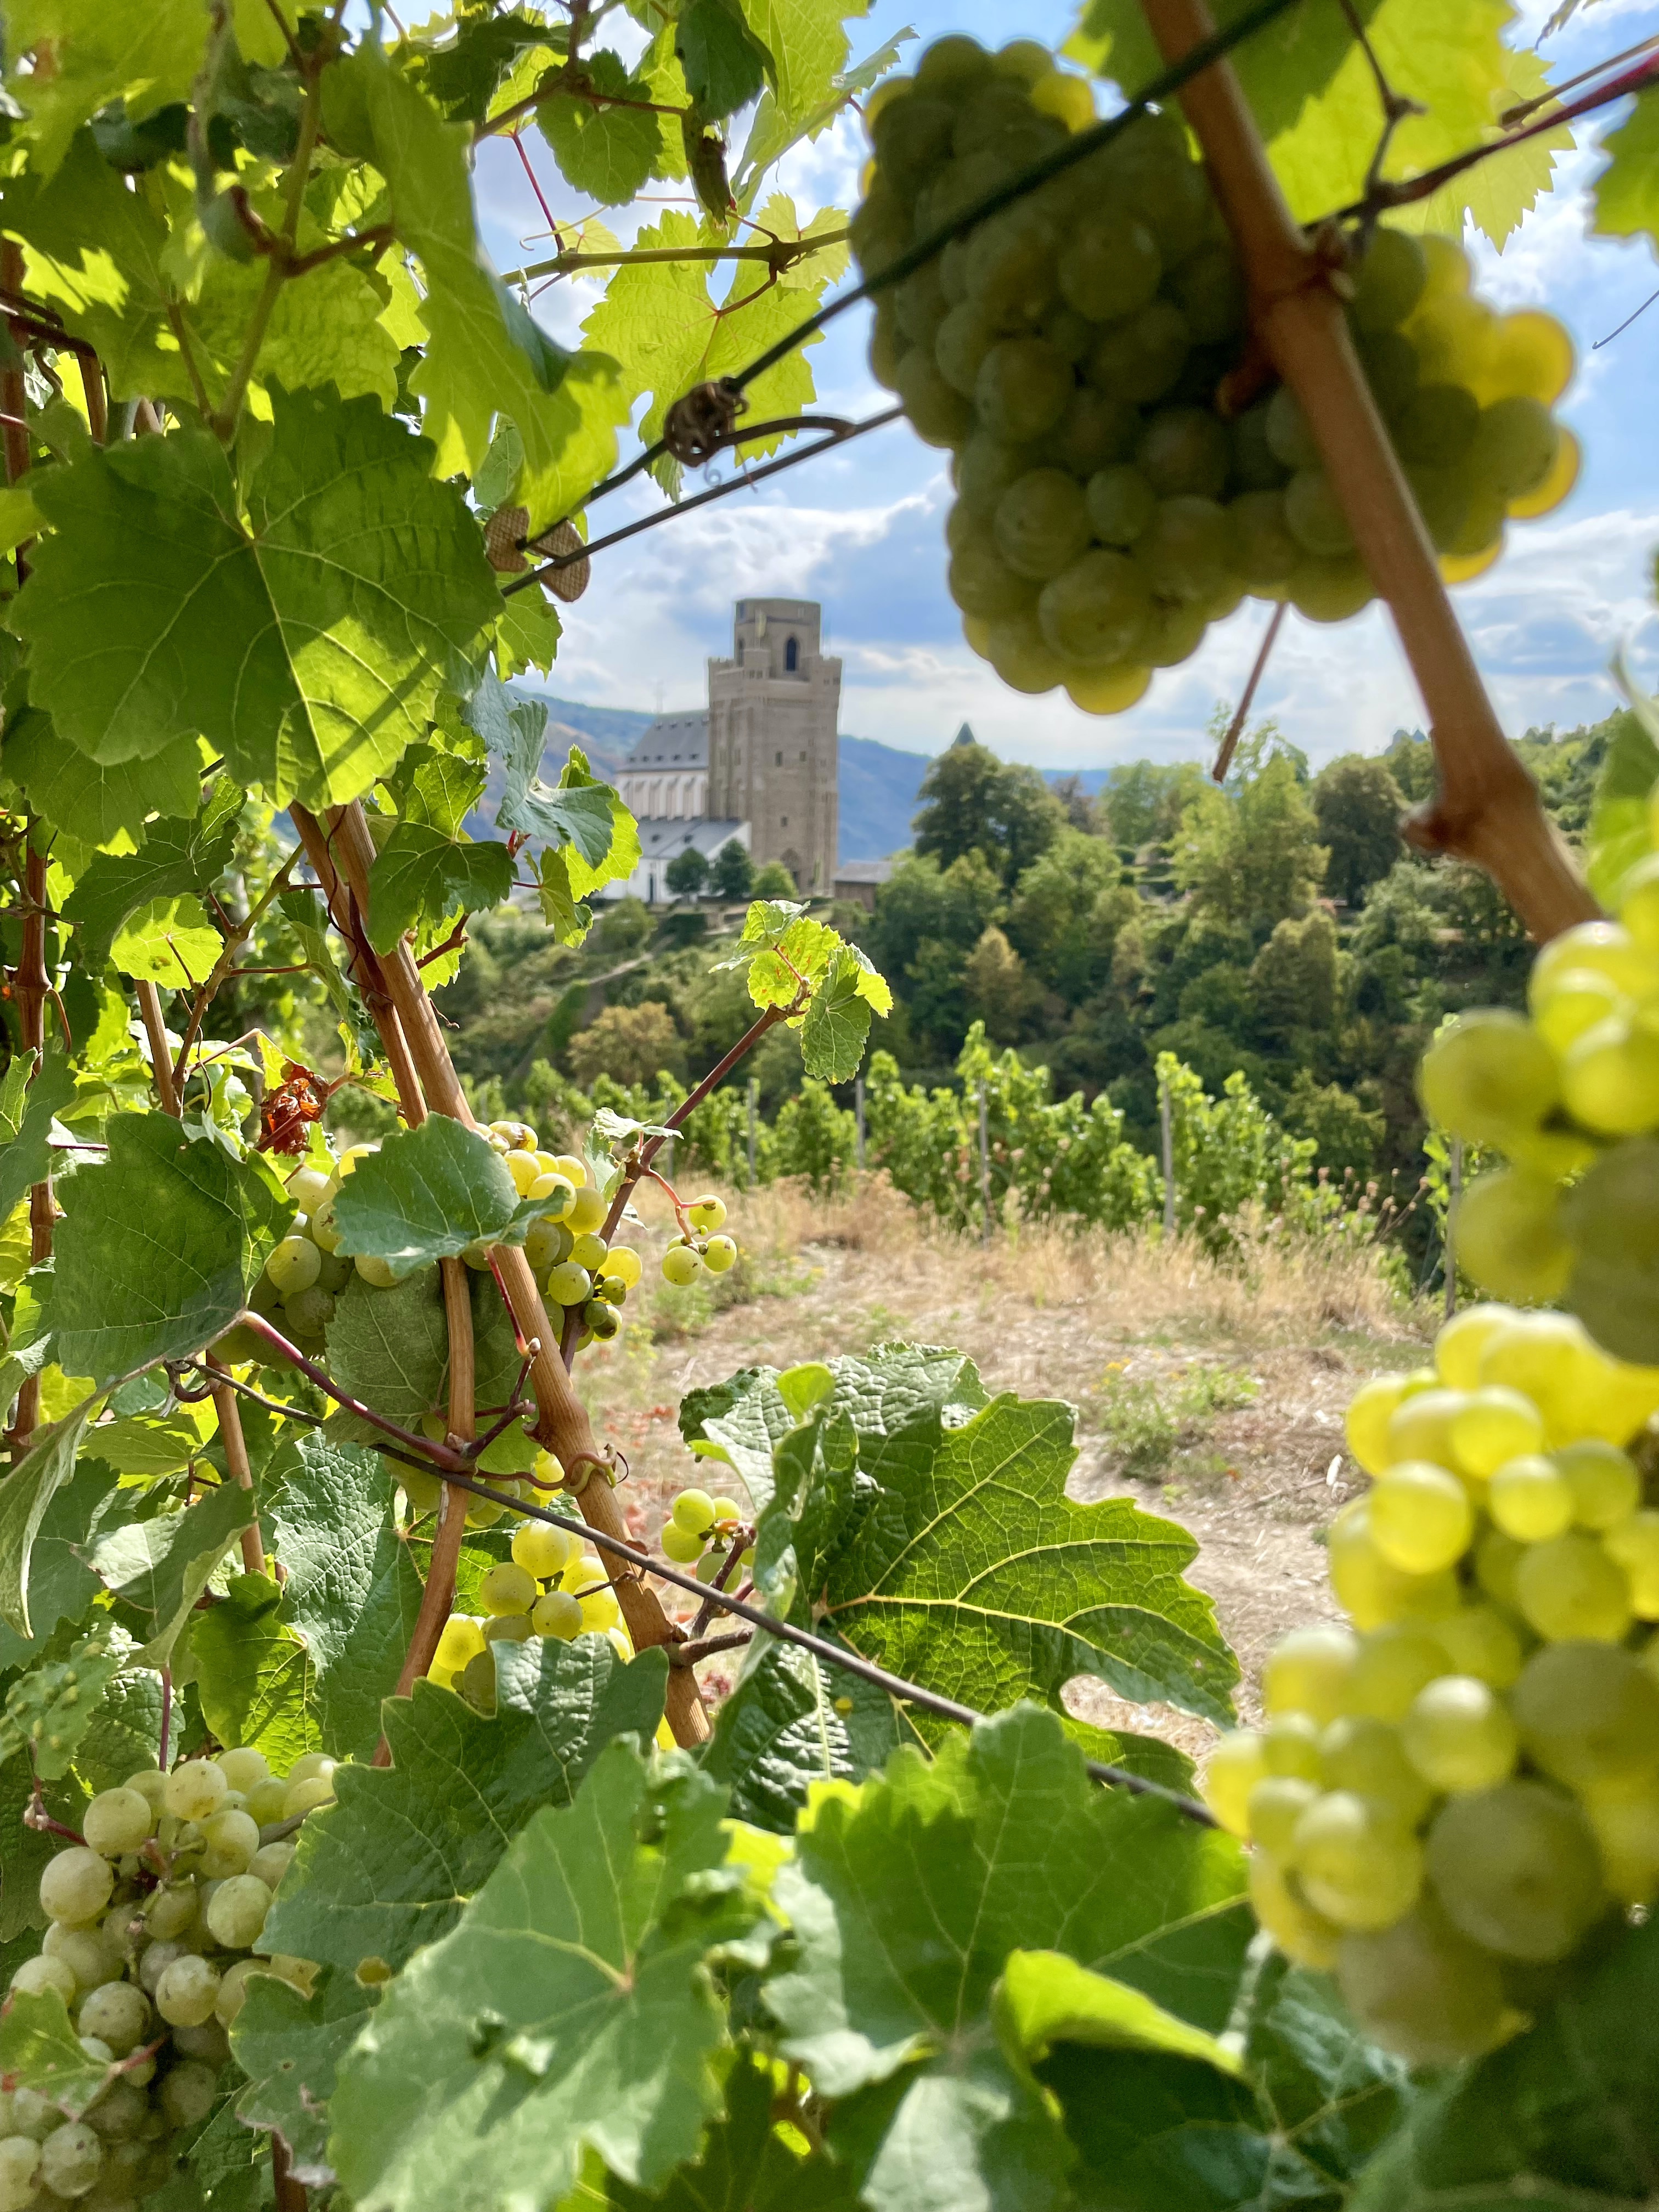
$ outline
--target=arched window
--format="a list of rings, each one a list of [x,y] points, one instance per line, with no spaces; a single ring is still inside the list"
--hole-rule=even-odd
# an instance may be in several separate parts
[[[799,647],[797,639],[792,635],[786,641],[784,661],[786,672],[793,673],[798,672],[799,662]]]

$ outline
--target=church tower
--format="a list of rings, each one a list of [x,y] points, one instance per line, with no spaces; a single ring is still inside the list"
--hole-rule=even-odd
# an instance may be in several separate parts
[[[750,825],[750,852],[757,866],[777,859],[788,867],[803,894],[828,895],[835,881],[838,838],[838,714],[842,663],[821,653],[821,610],[817,603],[763,598],[741,601],[736,606],[733,658],[708,661],[708,812],[714,817],[744,820]]]

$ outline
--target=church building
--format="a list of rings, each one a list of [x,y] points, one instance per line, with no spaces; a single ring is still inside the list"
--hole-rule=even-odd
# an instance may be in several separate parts
[[[710,860],[732,837],[748,848],[755,866],[781,860],[805,896],[829,896],[836,881],[838,830],[838,723],[842,663],[821,651],[821,607],[812,602],[766,598],[736,604],[732,657],[708,662],[708,709],[660,717],[643,732],[617,781],[620,795],[639,820],[643,858],[633,878],[615,890],[654,902],[666,896],[665,870],[678,854],[693,846]]]

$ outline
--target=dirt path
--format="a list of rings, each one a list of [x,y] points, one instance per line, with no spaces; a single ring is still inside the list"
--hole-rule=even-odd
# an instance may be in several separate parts
[[[1211,1595],[1246,1674],[1241,1709],[1254,1710],[1254,1680],[1265,1647],[1287,1625],[1330,1615],[1319,1535],[1359,1479],[1343,1449],[1343,1407],[1358,1380],[1379,1369],[1419,1364],[1425,1335],[1389,1296],[1370,1255],[1265,1253],[1248,1275],[1214,1267],[1188,1248],[1090,1243],[1036,1233],[989,1251],[928,1236],[908,1207],[877,1187],[833,1206],[781,1189],[732,1206],[744,1261],[715,1291],[668,1291],[650,1264],[639,1316],[616,1345],[585,1354],[581,1376],[601,1430],[629,1455],[629,1516],[641,1534],[655,1530],[667,1495],[696,1478],[675,1420],[682,1395],[752,1364],[780,1366],[866,1350],[890,1338],[955,1346],[974,1358],[989,1388],[1066,1400],[1078,1409],[1078,1458],[1067,1489],[1080,1502],[1121,1493],[1188,1528],[1200,1547],[1190,1578]],[[1167,1708],[1137,1709],[1090,1682],[1067,1694],[1081,1717],[1162,1735],[1197,1753],[1213,1731]],[[654,1255],[663,1232],[650,1215],[635,1241]],[[714,1661],[706,1674],[716,1695],[728,1681]]]

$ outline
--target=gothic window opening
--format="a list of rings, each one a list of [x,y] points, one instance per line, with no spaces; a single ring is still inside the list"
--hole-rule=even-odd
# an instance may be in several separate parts
[[[799,647],[797,639],[793,635],[786,640],[784,663],[786,672],[793,674],[798,672],[799,661]]]

